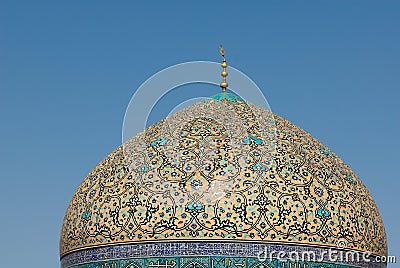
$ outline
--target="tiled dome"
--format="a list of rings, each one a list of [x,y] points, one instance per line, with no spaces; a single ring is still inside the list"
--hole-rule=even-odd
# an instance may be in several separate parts
[[[243,263],[243,267],[268,267],[254,256],[262,246],[298,250],[334,248],[344,250],[369,251],[374,255],[382,256],[387,254],[386,238],[383,223],[374,200],[362,182],[346,164],[328,148],[305,131],[269,111],[249,103],[230,93],[221,93],[171,115],[133,137],[109,155],[87,175],[75,193],[66,213],[61,233],[60,248],[62,267],[90,267],[84,265],[108,262],[116,265],[111,267],[233,267],[234,262]],[[221,259],[232,262],[231,266],[216,266]],[[170,262],[176,266],[158,266]]]

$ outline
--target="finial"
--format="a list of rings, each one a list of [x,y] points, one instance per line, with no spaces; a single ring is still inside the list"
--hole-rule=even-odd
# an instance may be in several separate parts
[[[226,62],[225,55],[225,51],[222,45],[220,45],[220,52],[222,56],[223,60],[221,64],[221,65],[223,69],[221,73],[222,79],[222,83],[221,81],[220,86],[222,90],[222,92],[226,92],[227,86],[228,88],[228,83],[226,82],[226,78],[228,75],[227,71],[226,70],[227,66],[228,66]]]

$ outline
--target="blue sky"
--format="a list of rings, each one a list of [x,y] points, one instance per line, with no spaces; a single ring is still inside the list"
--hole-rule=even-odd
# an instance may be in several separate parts
[[[2,267],[9,267],[13,264],[29,263],[30,267],[58,267],[58,239],[65,210],[76,188],[86,174],[121,142],[121,129],[125,109],[136,88],[151,75],[170,65],[193,60],[219,61],[218,46],[224,44],[231,65],[243,71],[255,81],[265,94],[273,111],[308,131],[344,159],[362,179],[374,197],[384,220],[389,242],[389,254],[400,256],[400,238],[398,196],[400,185],[399,169],[400,129],[400,1],[261,1],[257,3],[201,1],[194,2],[114,1],[10,1],[2,0],[0,4],[0,110],[1,129],[0,178],[1,187],[0,202],[1,216],[0,227]],[[159,102],[152,114],[152,120],[161,119],[172,107],[173,98],[166,102]],[[197,84],[193,89],[202,90]]]

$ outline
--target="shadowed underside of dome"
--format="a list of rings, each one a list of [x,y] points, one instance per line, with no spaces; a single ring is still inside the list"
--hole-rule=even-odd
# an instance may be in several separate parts
[[[387,248],[384,227],[377,208],[369,192],[359,179],[343,161],[325,146],[306,132],[284,119],[228,93],[221,93],[206,101],[196,104],[168,117],[135,136],[114,151],[89,173],[75,193],[66,213],[61,233],[60,248],[61,257],[75,251],[109,245],[142,244],[179,241],[196,242],[268,243],[321,248],[343,246],[346,250],[369,251],[376,255],[387,255]]]

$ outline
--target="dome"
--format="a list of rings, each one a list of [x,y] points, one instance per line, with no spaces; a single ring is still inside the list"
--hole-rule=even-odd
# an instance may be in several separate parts
[[[318,254],[327,249],[335,249],[345,252],[369,252],[374,256],[387,256],[387,247],[384,226],[375,202],[362,182],[346,164],[332,151],[305,131],[279,116],[229,93],[221,93],[177,112],[149,127],[126,142],[109,155],[91,171],[79,186],[70,203],[63,222],[60,241],[60,254],[62,267],[274,267],[277,260],[260,260],[257,254],[264,249],[303,252],[312,249]],[[342,267],[353,267],[359,264],[342,261]],[[318,263],[329,262],[323,257]]]

